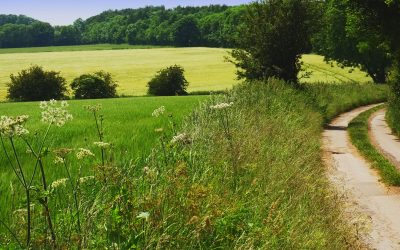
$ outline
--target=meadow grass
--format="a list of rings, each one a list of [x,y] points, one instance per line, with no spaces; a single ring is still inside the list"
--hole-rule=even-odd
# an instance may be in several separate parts
[[[186,79],[190,82],[188,92],[205,91],[214,91],[230,89],[237,83],[234,65],[224,60],[230,49],[210,48],[167,48],[147,47],[123,45],[99,45],[67,46],[8,49],[0,50],[0,100],[5,98],[7,91],[6,85],[10,80],[10,75],[15,74],[34,64],[42,66],[47,70],[53,70],[60,71],[69,84],[76,77],[82,74],[103,70],[110,72],[119,84],[118,95],[133,95],[138,96],[146,94],[148,81],[161,69],[174,64],[178,64],[184,67]],[[364,82],[371,81],[365,74],[356,69],[352,74],[348,73],[349,68],[332,67],[324,62],[322,56],[314,55],[303,55],[304,69],[312,72],[311,78],[302,79],[302,82],[316,82],[320,81],[341,83],[350,81]]]
[[[47,143],[50,151],[60,147],[71,148],[88,148],[99,154],[92,142],[98,140],[92,114],[85,110],[84,106],[88,105],[101,104],[105,131],[104,140],[113,144],[115,161],[122,165],[134,161],[138,158],[144,158],[150,154],[151,150],[159,141],[155,129],[165,126],[166,120],[152,118],[153,110],[164,105],[167,113],[172,115],[171,119],[177,124],[181,123],[182,119],[189,114],[194,107],[207,98],[206,96],[187,96],[185,97],[142,97],[113,99],[69,101],[69,110],[75,118],[60,129],[55,127],[50,130],[51,139]],[[0,103],[0,114],[9,116],[26,115],[30,116],[27,126],[30,132],[30,137],[35,139],[35,133],[43,134],[46,127],[41,121],[41,110],[38,102],[28,102],[24,103]],[[0,204],[0,219],[10,213],[10,207],[6,205],[10,203],[10,183],[15,183],[16,179],[13,175],[4,153],[1,151],[0,158]],[[27,147],[19,141],[16,146],[19,152],[24,152],[20,160],[28,171],[32,170],[31,156],[25,153]],[[64,173],[60,167],[48,171],[49,180],[53,181],[62,177]],[[91,174],[94,169],[83,169],[83,174]],[[49,165],[54,159],[54,154],[47,160]],[[72,167],[76,168],[76,164]]]
[[[394,165],[373,146],[370,140],[369,133],[369,119],[373,113],[383,108],[381,104],[380,106],[373,108],[362,113],[350,122],[348,128],[349,134],[352,142],[366,159],[370,162],[373,168],[377,169],[384,183],[391,185],[400,186],[400,173]]]

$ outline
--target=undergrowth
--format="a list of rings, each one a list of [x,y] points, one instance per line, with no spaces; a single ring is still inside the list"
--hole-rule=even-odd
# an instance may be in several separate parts
[[[90,154],[85,163],[93,168],[94,174],[89,183],[81,186],[67,176],[63,181],[71,184],[47,193],[32,202],[37,207],[32,215],[34,233],[29,244],[35,248],[66,248],[159,249],[340,249],[360,247],[356,230],[342,217],[341,200],[331,188],[321,161],[320,136],[324,122],[343,111],[359,105],[385,100],[385,87],[373,85],[322,85],[308,86],[303,90],[293,89],[280,81],[272,79],[265,83],[257,82],[241,84],[225,95],[213,97],[196,109],[181,127],[169,122],[162,107],[153,112],[154,119],[165,119],[164,125],[154,128],[159,135],[159,146],[155,147],[149,156],[126,164],[119,164],[113,160],[112,148],[107,148],[106,161],[93,160]],[[0,247],[18,247],[17,238],[22,246],[26,233],[26,211],[16,206],[15,211],[10,217],[17,216],[17,225],[9,225],[10,233],[0,233]],[[49,212],[45,215],[39,209],[45,196]],[[46,218],[50,216],[54,226],[52,230],[47,227]],[[22,205],[25,200],[21,197],[16,197]],[[49,171],[54,166],[42,166]],[[100,143],[103,132],[98,134]]]

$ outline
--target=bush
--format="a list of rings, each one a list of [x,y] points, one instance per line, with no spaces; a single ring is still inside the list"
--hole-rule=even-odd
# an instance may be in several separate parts
[[[71,88],[74,92],[75,99],[84,99],[107,98],[111,98],[116,97],[116,87],[118,86],[112,78],[111,74],[103,71],[100,71],[93,74],[84,74],[77,78],[75,78],[71,84]]]
[[[23,70],[15,76],[13,74],[9,77],[11,78],[11,82],[7,84],[8,88],[8,92],[7,99],[15,101],[39,101],[53,99],[60,99],[65,98],[66,88],[66,81],[61,75],[60,77],[60,72],[50,71],[44,71],[42,67],[36,65],[24,70]]]
[[[184,70],[180,65],[176,65],[165,68],[159,71],[156,75],[148,84],[148,94],[152,95],[161,96],[186,95],[187,95],[186,89],[189,83],[184,76]]]

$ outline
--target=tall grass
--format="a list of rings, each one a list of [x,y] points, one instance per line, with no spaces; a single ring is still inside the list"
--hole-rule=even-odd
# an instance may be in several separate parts
[[[142,249],[146,248],[177,249],[339,249],[360,247],[356,231],[343,218],[340,199],[330,187],[321,161],[320,134],[325,120],[355,105],[380,101],[386,97],[380,87],[370,85],[322,86],[307,87],[303,90],[294,89],[277,80],[271,80],[266,83],[254,82],[240,85],[224,96],[215,96],[193,112],[179,130],[160,109],[152,119],[164,119],[164,123],[157,127],[159,146],[154,148],[150,155],[138,161],[124,164],[112,161],[102,166],[93,166],[96,172],[91,184],[81,190],[79,204],[81,234],[68,223],[77,219],[66,216],[72,208],[63,199],[66,195],[64,189],[49,198],[58,246],[68,248],[78,247],[95,249],[99,248]],[[49,232],[44,223],[39,226],[31,245],[38,248],[50,247]],[[3,234],[0,239],[5,247],[12,245],[13,240],[11,234]],[[17,237],[24,236],[24,231],[16,231]],[[25,222],[21,220],[19,226],[23,226]]]

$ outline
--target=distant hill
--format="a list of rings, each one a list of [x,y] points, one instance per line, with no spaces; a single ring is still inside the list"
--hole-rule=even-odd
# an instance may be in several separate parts
[[[85,20],[78,19],[71,25],[53,27],[49,24],[25,16],[7,15],[0,15],[0,47],[5,48],[59,45],[93,44],[106,43],[119,44],[124,43],[146,45],[193,46],[224,47],[230,47],[234,46],[245,7],[241,6],[210,5],[199,7],[178,7],[171,9],[167,9],[163,6],[149,6],[144,8],[116,10],[109,10]]]

